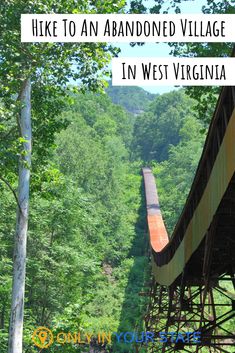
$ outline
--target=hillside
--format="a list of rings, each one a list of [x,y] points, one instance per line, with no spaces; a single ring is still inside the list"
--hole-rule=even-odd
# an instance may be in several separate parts
[[[109,86],[106,91],[107,93],[110,97],[113,103],[116,104],[120,105],[126,109],[128,111],[134,114],[135,115],[137,115],[141,113],[146,109],[149,104],[149,103],[153,101],[157,95],[156,94],[152,94],[139,87],[127,87],[121,86],[115,87],[111,85],[111,82],[109,82]]]

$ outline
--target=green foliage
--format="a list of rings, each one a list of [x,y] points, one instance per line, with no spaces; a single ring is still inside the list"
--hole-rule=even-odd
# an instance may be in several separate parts
[[[57,134],[55,144],[47,148],[47,156],[43,156],[43,163],[33,169],[30,220],[29,225],[24,336],[24,352],[37,352],[31,341],[31,334],[38,325],[45,325],[52,328],[55,334],[61,331],[69,332],[102,331],[118,331],[121,322],[130,331],[142,322],[141,318],[144,308],[144,301],[138,295],[145,279],[148,261],[144,251],[145,247],[143,212],[141,195],[139,191],[141,187],[140,165],[129,162],[133,117],[119,106],[112,104],[107,95],[81,94],[71,94],[70,99],[73,104],[62,113],[60,121],[66,121],[67,127]],[[2,351],[6,350],[10,300],[13,242],[15,209],[13,196],[8,192],[5,184],[0,184],[3,195],[0,201],[2,206],[0,236],[3,240],[0,250],[1,258],[0,265],[2,270],[0,279],[5,285],[1,286],[0,295],[1,300],[0,317],[4,315],[4,321],[1,326],[1,344]],[[48,348],[48,352],[62,351],[71,353],[75,348],[71,345],[55,345]],[[37,139],[38,148],[34,161],[38,165],[40,158],[40,140]],[[81,351],[81,347],[76,347],[77,352]],[[139,211],[142,216],[139,224]],[[141,271],[141,276],[136,275]]]
[[[185,95],[183,90],[159,96],[152,95],[137,87],[129,88],[108,87],[107,92],[113,101],[105,94],[81,93],[88,89],[92,91],[105,87],[104,79],[108,71],[108,64],[112,56],[117,54],[118,50],[105,43],[64,44],[56,43],[20,43],[20,13],[112,13],[121,12],[125,4],[122,0],[112,1],[53,1],[6,0],[0,9],[0,49],[1,53],[0,78],[1,99],[0,106],[0,163],[1,171],[0,189],[1,193],[0,204],[0,350],[6,352],[11,292],[12,260],[16,204],[14,197],[4,179],[8,180],[14,192],[17,186],[17,160],[26,137],[19,135],[17,117],[21,108],[18,97],[25,79],[30,76],[32,81],[33,154],[31,206],[28,243],[24,339],[24,353],[40,351],[32,345],[31,334],[38,325],[50,326],[55,334],[59,332],[141,331],[146,300],[138,295],[142,290],[149,277],[149,266],[146,254],[146,224],[140,170],[143,164],[140,160],[151,164],[155,173],[164,217],[171,233],[183,207],[199,159],[204,137],[201,132],[206,125],[198,122],[196,112],[192,113],[196,101]],[[232,46],[224,44],[188,45],[174,44],[174,54],[185,56],[187,51],[196,55],[228,55]],[[207,121],[217,95],[216,90],[190,88],[186,91],[198,101],[197,107],[203,114],[203,122]],[[54,344],[44,352],[84,352],[88,347]],[[233,8],[226,2],[217,4],[208,0],[208,5],[203,11],[211,13],[232,12]],[[159,0],[151,10],[152,13],[167,11],[172,5],[178,13],[180,1],[171,1],[168,8]],[[106,351],[129,352],[131,346],[114,344],[105,346]],[[141,1],[132,1],[131,12],[147,12]],[[70,80],[77,80],[80,87],[68,86]],[[136,119],[131,113],[139,114]],[[206,110],[200,110],[203,104]],[[209,98],[211,106],[206,102]]]
[[[22,154],[26,137],[19,134],[17,118],[21,108],[19,96],[26,79],[30,76],[32,83],[33,154],[28,246],[24,335],[24,351],[35,353],[39,351],[32,343],[31,336],[36,326],[45,325],[53,329],[54,334],[59,332],[142,331],[142,318],[146,304],[145,297],[140,297],[139,292],[144,291],[149,277],[148,259],[146,255],[146,224],[140,172],[142,161],[154,165],[164,217],[171,232],[181,211],[195,171],[203,142],[201,131],[204,126],[198,122],[192,110],[195,102],[186,96],[182,90],[156,97],[139,88],[117,88],[109,87],[107,91],[113,101],[105,94],[82,93],[87,89],[91,92],[105,87],[105,78],[109,73],[108,65],[112,56],[117,55],[118,50],[105,43],[46,43],[20,43],[20,13],[113,13],[122,12],[125,4],[123,0],[109,1],[87,1],[79,2],[59,0],[23,1],[6,0],[0,6],[0,49],[1,53],[0,76],[1,99],[0,104],[0,190],[1,194],[0,203],[0,351],[6,351],[10,310],[13,244],[14,240],[16,204],[13,193],[17,187],[17,159]],[[229,55],[230,46],[218,44],[202,46],[189,44],[185,46],[174,45],[174,54],[185,55],[185,50],[196,55]],[[197,109],[208,99],[216,99],[217,92],[193,89],[186,91],[199,102]],[[44,352],[61,352],[86,351],[88,347],[54,344]],[[209,1],[205,13],[234,12],[230,5]],[[105,346],[106,351],[129,352],[131,346],[114,344]],[[140,0],[131,3],[131,11],[137,13],[147,11]],[[151,12],[169,11],[162,1],[158,0]],[[179,1],[172,1],[168,4],[179,11]],[[207,104],[207,111],[203,112],[205,121],[212,108]],[[80,82],[78,87],[68,85],[73,80]],[[136,118],[130,113],[141,114]]]
[[[139,114],[146,110],[147,107],[151,101],[153,101],[156,95],[150,93],[139,87],[127,87],[123,86],[121,87],[115,86],[113,87],[109,81],[109,86],[106,90],[107,94],[109,95],[112,100],[113,103],[123,106],[126,110],[134,114]]]
[[[169,145],[177,145],[180,140],[180,129],[182,128],[184,120],[192,114],[193,101],[185,95],[183,90],[178,91],[173,91],[156,97],[154,101],[150,105],[147,111],[137,117],[134,128],[133,149],[135,156],[140,158],[147,162],[153,160],[162,161],[168,158],[168,151]]]
[[[108,72],[108,65],[112,56],[117,54],[118,50],[105,43],[82,43],[78,44],[66,43],[21,43],[20,34],[20,19],[22,13],[103,13],[121,12],[125,4],[122,0],[110,2],[95,2],[85,1],[76,3],[72,0],[66,1],[62,0],[56,1],[41,0],[41,1],[22,0],[16,1],[8,0],[2,3],[0,9],[0,50],[1,54],[0,75],[1,106],[0,111],[0,137],[4,139],[0,149],[1,176],[8,176],[8,181],[11,182],[10,173],[17,175],[17,159],[24,151],[22,138],[27,138],[20,133],[18,117],[21,109],[20,96],[26,81],[29,77],[32,84],[32,96],[31,100],[33,128],[33,172],[38,175],[41,166],[46,162],[50,148],[54,142],[54,135],[67,126],[67,121],[61,118],[60,113],[70,101],[68,86],[70,80],[79,81],[79,90],[83,91],[87,89],[94,90],[103,89],[106,83],[104,79]],[[9,33],[11,33],[11,40],[9,44]],[[66,103],[65,96],[69,97]]]
[[[143,163],[139,158],[145,158],[143,162],[152,164],[156,177],[162,211],[169,231],[171,233],[183,207],[198,163],[204,139],[202,133],[203,125],[192,110],[194,102],[182,90],[156,97],[145,113],[138,116],[135,121],[133,130],[133,116],[117,105],[113,104],[106,94],[79,94],[71,93],[69,97],[70,106],[65,104],[65,110],[56,119],[65,122],[56,135],[56,140],[47,146],[47,155],[40,157],[44,150],[39,148],[34,157],[37,168],[33,169],[32,178],[31,210],[29,228],[25,311],[24,334],[24,351],[34,353],[41,351],[32,344],[31,336],[36,326],[45,325],[52,328],[54,335],[60,332],[115,332],[132,331],[141,332],[143,328],[143,316],[146,306],[146,297],[139,296],[139,292],[146,292],[146,284],[149,280],[149,266],[146,248],[147,243],[143,188],[140,172]],[[12,262],[15,210],[15,201],[5,184],[1,182],[0,249],[0,346],[2,351],[6,351],[10,303]],[[89,350],[88,346],[67,344],[61,345],[55,343],[44,352],[84,352]],[[135,348],[130,345],[114,342],[103,347],[106,352],[128,353]],[[15,187],[15,173],[8,171],[7,176]],[[15,150],[11,152],[9,171],[13,165]],[[6,156],[7,142],[2,148],[2,156]],[[145,352],[147,348],[138,346],[139,352]],[[5,133],[5,123],[0,133]],[[20,139],[16,148],[20,149]],[[4,158],[7,164],[10,158]],[[97,350],[103,349],[97,344]],[[40,139],[36,142],[40,147]]]
[[[161,208],[169,233],[171,234],[184,205],[191,186],[192,181],[196,170],[203,146],[204,138],[200,131],[203,125],[194,117],[188,117],[184,122],[182,127],[179,132],[180,136],[180,141],[178,145],[169,147],[169,158],[166,160],[154,166],[153,170],[156,177],[158,190],[160,198]]]
[[[68,292],[62,290],[63,296],[56,296],[56,289],[63,283],[62,278],[66,283],[66,274],[75,269],[75,263],[67,261],[72,245],[69,238],[67,250],[64,246],[67,234],[71,235],[72,219],[67,229],[65,220],[76,215],[68,207],[69,199],[59,200],[58,195],[62,184],[57,185],[58,174],[51,168],[51,176],[46,172],[49,156],[53,155],[54,134],[67,127],[67,121],[61,118],[60,114],[66,105],[66,99],[61,95],[68,96],[68,84],[70,80],[78,80],[80,84],[79,89],[83,91],[88,88],[92,91],[105,87],[104,77],[109,74],[108,65],[112,56],[117,54],[118,50],[105,43],[78,44],[44,43],[21,43],[20,36],[20,18],[22,13],[113,13],[121,11],[126,3],[122,0],[109,2],[91,1],[75,2],[71,0],[49,1],[45,0],[37,1],[17,1],[7,0],[0,6],[0,88],[1,92],[0,129],[0,137],[4,139],[0,149],[1,182],[16,196],[14,189],[18,171],[17,166],[19,157],[25,154],[24,143],[27,136],[22,136],[19,115],[22,109],[21,98],[25,83],[31,81],[32,85],[32,98],[28,106],[32,106],[29,117],[33,122],[33,177],[32,190],[35,194],[31,198],[32,209],[30,223],[30,230],[36,231],[37,239],[29,238],[29,261],[29,274],[27,280],[28,287],[26,309],[28,320],[26,320],[26,333],[33,324],[40,322],[49,322],[56,309],[63,305],[66,294],[71,294],[67,285]],[[5,304],[1,308],[3,334],[5,343],[5,333],[8,328],[5,322],[6,309]],[[7,243],[10,253],[9,258],[12,258],[13,250],[12,244]],[[47,210],[41,223],[39,214],[42,210]],[[13,218],[16,209],[11,207],[10,214]],[[29,186],[29,178],[22,181]],[[66,264],[63,268],[65,272],[61,271],[61,264]],[[97,131],[102,127],[97,123]],[[30,255],[35,260],[30,263]],[[40,204],[40,211],[36,208]],[[9,32],[11,39],[9,44]],[[56,240],[53,239],[56,232]],[[6,258],[2,257],[3,263]],[[59,240],[57,244],[57,235]]]
[[[180,57],[222,57],[231,56],[232,50],[234,43],[168,43],[172,48],[172,55]],[[189,96],[197,101],[197,104],[195,105],[195,109],[198,113],[201,120],[204,124],[205,127],[207,127],[212,117],[218,97],[220,91],[220,87],[192,86],[190,87],[186,87],[185,91]],[[235,14],[235,0],[225,1],[207,0],[207,4],[202,7],[202,13],[207,14]]]
[[[222,57],[231,56],[232,50],[235,43],[183,43],[175,42],[177,43],[167,43],[172,49],[171,54],[178,57]],[[220,88],[216,86],[191,86],[185,88],[186,94],[197,101],[195,109],[204,125],[206,129],[213,114],[220,90]],[[188,0],[171,0],[167,1],[161,0],[155,0],[153,5],[147,6],[143,0],[132,0],[130,6],[130,13],[140,13],[165,14],[174,12],[177,13],[182,13],[181,4]],[[235,0],[217,1],[219,0],[207,0],[200,11],[205,14],[235,14]],[[133,45],[142,45],[145,43],[133,43]]]

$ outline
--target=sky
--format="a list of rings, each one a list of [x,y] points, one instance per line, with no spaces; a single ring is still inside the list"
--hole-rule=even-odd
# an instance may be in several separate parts
[[[119,43],[114,46],[120,47],[121,51],[118,57],[165,57],[170,56],[169,51],[170,53],[170,48],[167,43],[146,43],[145,45],[132,47],[127,43]],[[181,13],[188,14],[201,13],[201,8],[206,2],[206,0],[188,0],[182,2],[181,7]],[[147,91],[154,93],[158,93],[160,94],[168,92],[174,89],[174,86],[144,86],[143,88]],[[148,0],[143,3],[147,7],[153,6],[155,2],[152,0]],[[168,1],[164,2],[167,4]]]

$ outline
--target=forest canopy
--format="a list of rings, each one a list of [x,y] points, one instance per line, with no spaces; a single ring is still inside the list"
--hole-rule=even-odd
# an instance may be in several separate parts
[[[136,117],[121,106],[113,103],[107,94],[72,94],[59,118],[64,124],[62,131],[57,133],[55,142],[49,149],[41,164],[38,153],[33,154],[31,207],[28,244],[24,333],[24,349],[31,352],[38,351],[32,346],[31,337],[34,326],[54,326],[54,332],[75,330],[114,331],[141,329],[143,312],[146,304],[145,299],[138,295],[149,277],[145,215],[140,170],[145,163],[152,163],[156,174],[160,193],[160,198],[169,230],[173,228],[185,200],[200,153],[202,145],[201,125],[194,113],[190,114],[190,110],[193,103],[182,90],[146,99],[149,95],[145,91],[136,89],[140,100],[147,103],[141,107],[146,111]],[[0,290],[1,302],[0,306],[1,318],[1,350],[6,350],[10,306],[15,203],[14,198],[5,186],[1,183],[1,226],[0,230],[1,244],[1,279],[4,283]],[[133,95],[133,89],[126,89],[125,100],[120,89],[120,97],[115,88],[110,87],[108,92],[125,106],[129,98],[130,110],[135,109],[135,102],[130,100]],[[116,348],[120,352],[128,352],[127,345],[121,345]],[[151,154],[151,149],[144,146],[147,142],[154,145],[155,155]],[[64,347],[64,352],[70,351],[68,346]],[[15,178],[12,173],[13,187]],[[52,345],[49,352],[54,352]]]

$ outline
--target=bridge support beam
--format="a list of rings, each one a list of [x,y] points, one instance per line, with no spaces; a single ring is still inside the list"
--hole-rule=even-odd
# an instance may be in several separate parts
[[[157,352],[166,353],[182,351],[185,352],[192,352],[192,347],[194,347],[194,352],[198,353],[200,352],[227,353],[231,352],[230,347],[232,348],[235,344],[235,303],[233,291],[234,289],[234,276],[227,273],[217,278],[212,280],[207,284],[192,285],[183,281],[179,284],[173,285],[169,287],[163,286],[153,283],[151,290],[149,305],[145,320],[146,331],[154,332],[155,342],[149,346],[148,352],[153,353]],[[200,332],[200,342],[194,342],[194,332]],[[167,342],[159,342],[165,340],[167,335]],[[231,291],[224,288],[231,288]]]

